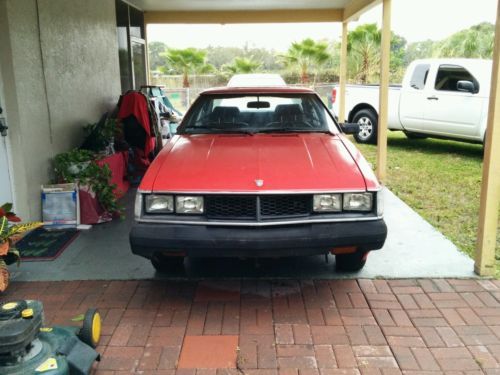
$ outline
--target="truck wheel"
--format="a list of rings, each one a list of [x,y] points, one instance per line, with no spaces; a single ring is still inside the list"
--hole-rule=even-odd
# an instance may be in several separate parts
[[[91,307],[85,314],[82,327],[78,334],[79,339],[86,344],[92,347],[92,348],[96,348],[99,342],[101,334],[101,318],[99,313],[97,309]]]
[[[161,273],[166,273],[180,270],[184,264],[184,257],[180,256],[166,256],[160,253],[155,253],[151,259],[151,263],[156,270]]]
[[[358,123],[360,127],[360,131],[354,135],[355,140],[359,143],[377,144],[377,136],[378,118],[376,114],[370,109],[364,109],[355,113],[353,120],[354,123]]]
[[[360,251],[362,252],[358,252],[349,254],[339,254],[335,256],[336,264],[336,269],[339,271],[355,272],[361,270],[364,266],[366,264],[367,252]]]

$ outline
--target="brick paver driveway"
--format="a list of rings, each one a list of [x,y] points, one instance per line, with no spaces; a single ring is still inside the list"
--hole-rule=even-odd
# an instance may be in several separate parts
[[[284,280],[204,281],[200,282],[178,281],[107,281],[14,283],[1,300],[24,298],[42,300],[45,304],[46,324],[70,324],[69,319],[83,312],[89,307],[98,307],[104,317],[102,342],[99,348],[104,357],[96,369],[97,374],[155,373],[160,374],[266,374],[314,375],[355,374],[495,374],[500,372],[500,282],[485,280],[424,280]]]

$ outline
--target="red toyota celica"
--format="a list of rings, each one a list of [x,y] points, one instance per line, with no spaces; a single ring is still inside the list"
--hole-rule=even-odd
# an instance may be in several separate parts
[[[369,251],[381,249],[388,231],[384,221],[381,187],[367,162],[343,133],[358,131],[357,125],[339,125],[316,93],[311,89],[284,87],[221,88],[204,91],[191,106],[178,129],[178,134],[167,144],[154,161],[144,177],[137,193],[135,209],[135,223],[130,234],[132,252],[150,259],[157,270],[164,271],[182,263],[185,257],[271,257],[334,254],[338,270],[357,271],[364,266]]]

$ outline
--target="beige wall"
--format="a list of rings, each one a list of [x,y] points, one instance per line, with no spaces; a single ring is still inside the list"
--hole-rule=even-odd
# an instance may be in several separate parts
[[[120,83],[114,0],[88,0],[84,1],[70,0],[0,0],[0,67],[3,79],[5,106],[9,124],[9,140],[12,148],[14,197],[17,212],[25,219],[40,219],[40,185],[51,181],[51,159],[58,153],[79,146],[83,137],[83,125],[97,121],[101,114],[115,105],[120,93]]]

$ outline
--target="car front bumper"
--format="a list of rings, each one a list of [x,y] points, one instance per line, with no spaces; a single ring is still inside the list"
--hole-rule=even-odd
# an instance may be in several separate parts
[[[243,227],[235,226],[227,227],[197,225],[154,223],[136,223],[130,233],[130,243],[133,253],[150,259],[154,253],[158,252],[166,254],[181,254],[192,257],[265,257],[296,256],[325,254],[334,248],[352,246],[357,247],[359,251],[367,251],[380,249],[384,244],[387,234],[387,228],[383,218],[371,221],[337,222],[331,223],[316,223],[275,227]]]

